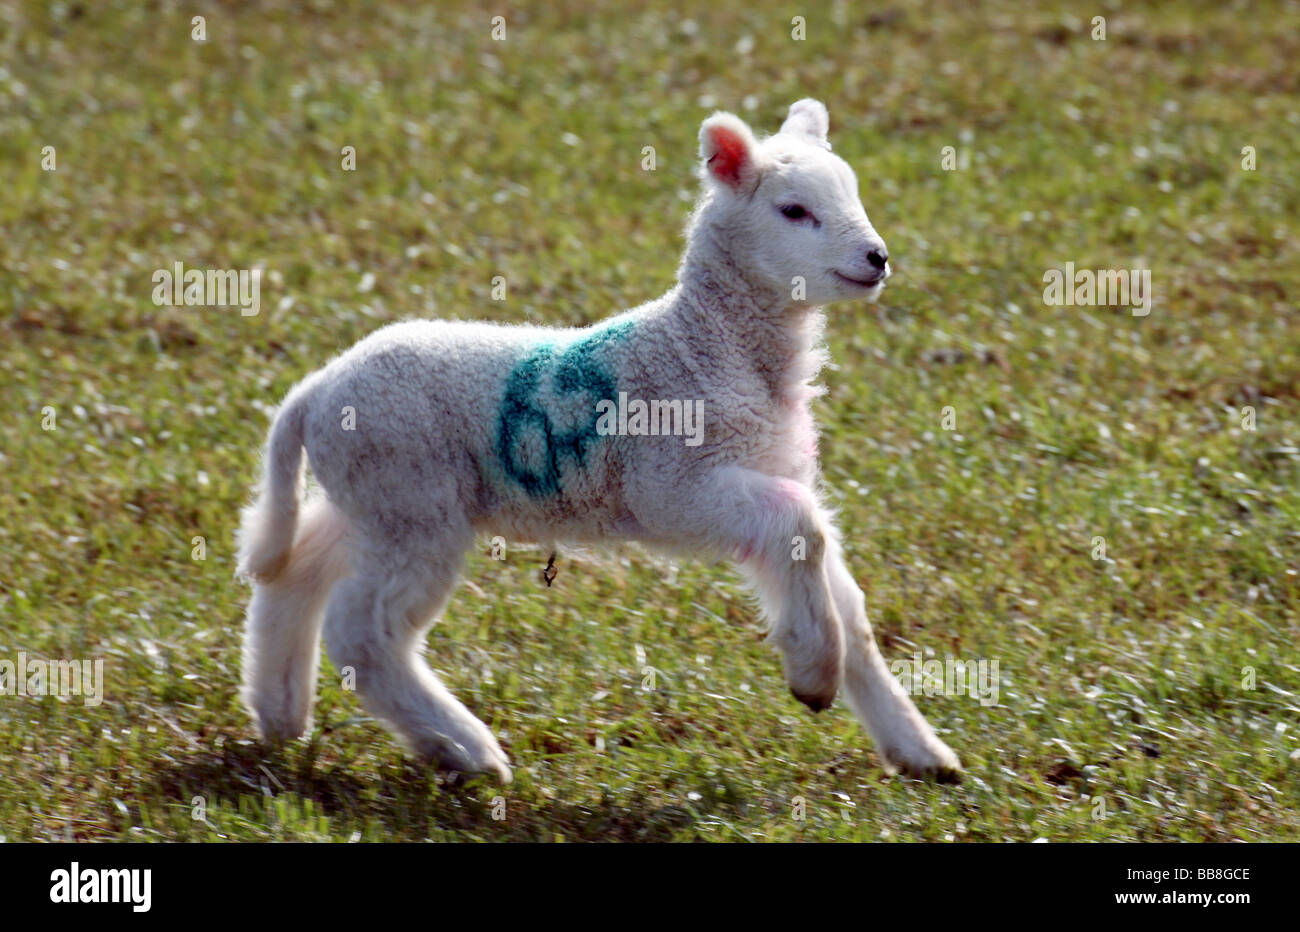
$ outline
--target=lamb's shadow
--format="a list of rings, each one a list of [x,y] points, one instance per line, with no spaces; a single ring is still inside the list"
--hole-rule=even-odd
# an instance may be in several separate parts
[[[327,814],[336,815],[362,811],[367,785],[344,767],[323,768],[315,761],[314,748],[298,754],[269,750],[252,742],[232,740],[215,750],[202,749],[184,757],[169,758],[153,768],[153,789],[160,797],[190,806],[198,796],[209,808],[219,802],[229,804],[247,795],[270,796],[291,792],[305,799],[313,799]]]
[[[323,813],[345,824],[355,821],[358,828],[379,823],[394,840],[424,837],[424,826],[480,840],[551,841],[560,833],[570,840],[609,841],[666,841],[697,819],[690,811],[675,805],[584,805],[555,800],[530,801],[525,811],[506,786],[491,794],[481,792],[482,777],[464,781],[409,762],[361,775],[348,763],[324,766],[317,760],[315,743],[287,751],[271,751],[253,742],[231,741],[216,750],[198,750],[188,756],[160,761],[154,769],[152,791],[159,797],[181,806],[194,807],[196,797],[201,798],[213,823],[219,825],[221,808],[237,805],[240,797],[293,795],[312,802]]]

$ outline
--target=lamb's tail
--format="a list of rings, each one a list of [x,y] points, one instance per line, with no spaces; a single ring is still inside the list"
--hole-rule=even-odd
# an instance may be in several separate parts
[[[260,583],[273,581],[286,567],[295,538],[303,480],[303,432],[304,408],[301,395],[292,395],[278,413],[270,430],[265,457],[263,481],[258,500],[244,509],[239,535],[238,573]]]

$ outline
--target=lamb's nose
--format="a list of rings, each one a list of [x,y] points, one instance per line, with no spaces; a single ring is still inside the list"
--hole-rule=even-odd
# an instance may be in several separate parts
[[[867,255],[868,260],[873,267],[877,269],[884,269],[888,260],[888,254],[882,250],[876,249],[870,249]]]

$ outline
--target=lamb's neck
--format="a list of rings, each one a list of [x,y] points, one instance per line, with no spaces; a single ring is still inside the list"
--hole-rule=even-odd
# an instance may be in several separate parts
[[[668,295],[668,309],[689,339],[688,353],[699,356],[703,367],[735,364],[736,359],[765,382],[773,399],[795,400],[804,384],[816,375],[822,361],[817,349],[824,320],[820,308],[793,302],[787,294],[755,284],[727,255],[712,251],[706,258],[687,253],[680,270],[678,286]]]

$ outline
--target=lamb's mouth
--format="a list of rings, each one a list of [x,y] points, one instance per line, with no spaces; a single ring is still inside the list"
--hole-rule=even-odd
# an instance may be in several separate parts
[[[856,286],[864,288],[872,288],[883,284],[887,276],[883,275],[869,279],[857,279],[844,274],[836,270],[832,270],[835,275],[842,280]]]

